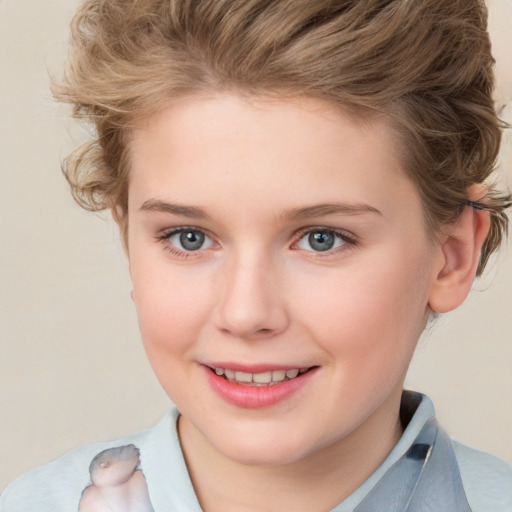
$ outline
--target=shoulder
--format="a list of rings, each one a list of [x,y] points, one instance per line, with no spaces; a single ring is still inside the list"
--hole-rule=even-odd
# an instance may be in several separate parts
[[[93,460],[103,451],[128,445],[142,446],[150,442],[154,428],[111,441],[91,444],[77,448],[55,460],[37,468],[17,478],[0,494],[0,512],[72,512],[78,510],[80,499],[83,492],[91,483],[90,467]]]
[[[473,512],[512,512],[512,466],[506,462],[489,454],[469,447],[455,441],[453,445],[458,462],[465,491]]]
[[[26,512],[35,511],[46,512],[64,510],[74,511],[78,510],[78,503],[82,490],[90,484],[89,467],[90,463],[96,454],[104,449],[105,444],[99,443],[78,448],[53,461],[32,470],[13,481],[2,493],[0,497],[0,512]]]

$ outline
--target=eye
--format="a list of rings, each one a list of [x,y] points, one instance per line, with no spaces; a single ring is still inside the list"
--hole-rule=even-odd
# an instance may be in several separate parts
[[[315,229],[307,232],[301,237],[297,244],[297,248],[305,250],[319,252],[323,252],[331,250],[352,242],[347,236],[332,230],[322,229]]]
[[[207,249],[213,246],[214,244],[213,240],[200,230],[195,229],[181,228],[183,229],[176,230],[172,232],[165,237],[168,242],[177,249],[188,252],[195,251],[202,249]]]

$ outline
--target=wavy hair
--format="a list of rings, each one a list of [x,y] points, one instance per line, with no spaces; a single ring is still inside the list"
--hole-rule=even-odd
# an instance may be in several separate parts
[[[471,206],[490,211],[491,228],[482,250],[477,276],[482,272],[491,253],[498,248],[507,229],[506,209],[511,205],[511,195],[498,193],[490,183],[501,140],[501,126],[492,101],[494,63],[487,31],[487,11],[482,0],[84,0],[72,23],[71,51],[65,76],[53,88],[56,99],[73,104],[74,116],[94,122],[97,137],[71,154],[62,166],[76,201],[87,210],[113,209],[126,242],[130,133],[137,123],[184,94],[213,90],[276,96],[310,95],[362,114],[376,112],[387,114],[400,136],[399,154],[405,170],[417,187],[422,200],[427,233],[435,237],[443,225],[456,221],[467,201],[467,188],[476,183],[487,183],[489,193]]]

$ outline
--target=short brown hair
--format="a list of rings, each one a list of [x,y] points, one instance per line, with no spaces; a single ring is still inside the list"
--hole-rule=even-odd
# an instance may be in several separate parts
[[[493,172],[500,144],[501,127],[492,102],[493,62],[487,30],[487,10],[481,0],[83,0],[72,24],[72,49],[65,78],[53,88],[57,99],[74,104],[74,115],[94,121],[98,138],[73,152],[63,166],[77,203],[91,211],[114,207],[125,238],[126,234],[130,132],[137,123],[181,95],[207,90],[235,91],[252,95],[309,95],[330,101],[345,109],[383,113],[391,118],[401,138],[400,152],[404,168],[419,190],[423,203],[427,232],[434,235],[441,225],[455,221],[467,201],[467,190],[473,184],[486,182]],[[482,272],[490,254],[499,247],[508,222],[505,211],[510,205],[510,195],[500,195],[488,184],[488,195],[474,206],[490,210],[491,228],[483,248],[477,275]]]

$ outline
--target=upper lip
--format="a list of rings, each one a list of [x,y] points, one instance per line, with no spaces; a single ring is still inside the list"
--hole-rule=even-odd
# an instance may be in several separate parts
[[[298,369],[306,369],[311,367],[313,365],[307,364],[292,364],[294,363],[283,365],[284,364],[261,363],[255,364],[232,362],[208,362],[204,363],[201,363],[213,370],[220,368],[229,370],[255,374],[269,372],[267,371]]]

